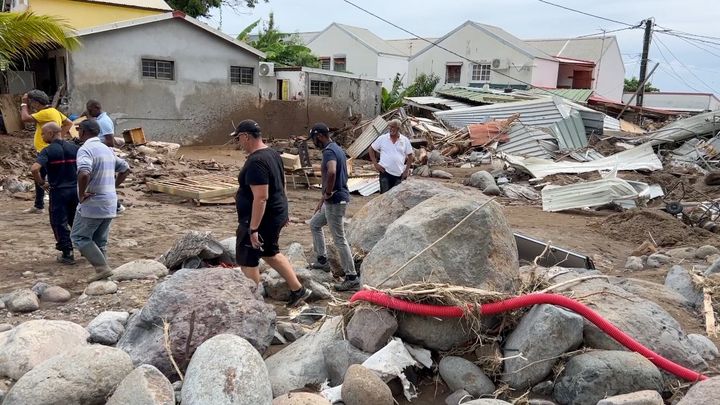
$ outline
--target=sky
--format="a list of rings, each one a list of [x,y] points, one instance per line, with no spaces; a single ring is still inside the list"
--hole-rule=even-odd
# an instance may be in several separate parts
[[[663,91],[711,92],[720,95],[720,7],[714,4],[717,0],[550,0],[551,2],[617,21],[613,22],[584,15],[545,4],[538,0],[448,0],[444,1],[408,0],[351,0],[352,2],[421,37],[440,37],[468,20],[497,26],[522,39],[563,37],[567,38],[626,28],[621,22],[636,25],[646,18],[654,18],[658,32],[667,29],[692,35],[693,40],[679,38],[671,33],[655,32],[650,49],[648,72],[656,61],[660,64],[650,81]],[[208,24],[234,36],[255,20],[260,19],[266,20],[270,12],[274,13],[276,26],[285,32],[320,31],[335,22],[366,28],[384,39],[411,38],[409,34],[382,21],[342,0],[271,0],[260,4],[254,9],[241,8],[236,10],[226,7],[203,20]],[[611,34],[617,36],[626,70],[626,77],[638,76],[642,49],[643,29],[626,29]]]

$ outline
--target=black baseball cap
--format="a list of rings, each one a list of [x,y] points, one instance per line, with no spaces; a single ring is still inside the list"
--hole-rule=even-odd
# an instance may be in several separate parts
[[[309,134],[311,138],[313,138],[318,135],[321,134],[325,135],[329,134],[330,131],[327,125],[323,123],[316,123],[311,129]]]
[[[248,133],[259,134],[261,131],[259,124],[253,120],[247,119],[239,123],[235,131],[230,134],[231,137],[234,137],[241,133]]]

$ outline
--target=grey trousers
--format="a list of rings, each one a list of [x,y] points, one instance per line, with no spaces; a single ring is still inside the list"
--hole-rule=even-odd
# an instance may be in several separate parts
[[[344,221],[347,205],[346,203],[334,204],[325,203],[317,213],[310,219],[310,223],[313,239],[314,251],[318,257],[322,256],[327,257],[327,253],[323,227],[327,224],[333,237],[334,243],[338,250],[343,270],[346,275],[357,275],[350,247],[345,236]]]

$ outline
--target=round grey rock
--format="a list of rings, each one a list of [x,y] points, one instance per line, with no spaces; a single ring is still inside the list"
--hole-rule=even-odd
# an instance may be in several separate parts
[[[627,258],[625,265],[625,269],[633,271],[638,271],[643,269],[644,268],[642,258],[640,257],[635,256],[631,256]]]
[[[71,298],[71,293],[65,289],[61,287],[57,286],[52,286],[47,288],[41,293],[40,297],[42,301],[49,302],[57,302],[61,303],[69,301]]]
[[[140,259],[122,265],[113,270],[113,274],[109,279],[116,281],[124,281],[140,279],[158,279],[167,276],[169,273],[168,269],[161,263],[154,260]]]
[[[666,254],[674,258],[679,259],[692,259],[696,256],[697,249],[692,247],[684,247],[672,249],[667,251]]]
[[[688,334],[688,338],[693,347],[695,347],[699,354],[707,361],[711,361],[718,357],[720,354],[715,344],[707,337],[703,335],[695,334]]]
[[[452,179],[454,176],[450,173],[446,171],[440,170],[432,170],[431,175],[431,177],[445,179]]]
[[[121,382],[133,369],[132,362],[127,354],[121,350],[105,346],[87,346],[53,357],[38,365],[20,378],[8,393],[2,405],[36,405],[59,404],[104,404],[106,399]]]
[[[715,404],[720,403],[720,377],[716,376],[697,383],[690,388],[686,394],[676,405],[684,405]]]
[[[0,334],[0,376],[5,376],[17,380],[38,365],[53,357],[87,345],[88,334],[82,326],[68,321],[50,320],[31,320],[20,324],[5,333]]]
[[[120,337],[124,332],[126,323],[129,317],[129,313],[127,312],[105,311],[92,320],[86,328],[90,336],[88,341],[108,345],[113,345],[117,343]]]
[[[175,396],[173,388],[168,379],[154,366],[145,364],[138,367],[125,377],[115,391],[106,404],[107,405],[175,405]]]
[[[695,257],[699,259],[704,259],[708,257],[709,256],[720,254],[720,249],[714,246],[710,245],[705,245],[698,248],[695,253]]]
[[[39,301],[37,295],[31,289],[26,289],[24,290],[19,290],[12,293],[6,298],[5,303],[8,311],[15,313],[21,313],[32,312],[39,309]]]
[[[37,281],[31,288],[31,289],[38,297],[42,296],[43,292],[48,288],[50,287],[50,285],[44,282],[40,281]]]
[[[464,389],[474,397],[478,397],[490,394],[494,392],[496,388],[493,382],[484,374],[480,368],[473,363],[463,358],[454,356],[447,356],[442,359],[439,364],[439,373],[452,392],[453,391]]]
[[[209,339],[199,346],[195,352],[188,366],[181,392],[183,405],[271,405],[273,398],[272,390],[266,366],[260,354],[249,342],[239,336],[227,334],[220,334]]]
[[[368,404],[379,405],[393,405],[394,402],[391,390],[380,377],[370,370],[360,365],[351,365],[347,372],[341,388],[341,396],[345,405],[364,405]]]
[[[86,288],[84,292],[87,295],[93,296],[106,295],[113,294],[117,292],[118,287],[116,283],[112,281],[108,280],[103,280],[90,283]]]
[[[646,265],[650,268],[659,268],[667,264],[671,263],[672,259],[671,257],[658,253],[648,256]]]

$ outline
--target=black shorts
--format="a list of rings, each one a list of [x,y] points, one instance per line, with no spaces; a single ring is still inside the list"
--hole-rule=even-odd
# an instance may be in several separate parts
[[[253,248],[250,241],[249,228],[249,221],[241,221],[238,226],[236,234],[236,260],[238,265],[246,267],[255,267],[259,266],[260,257],[272,257],[280,253],[279,242],[279,236],[285,221],[273,223],[262,223],[258,229],[259,237],[262,244],[261,250]]]

